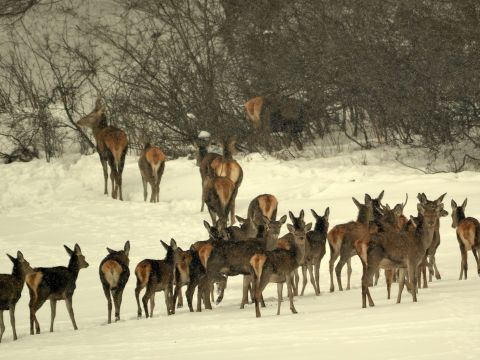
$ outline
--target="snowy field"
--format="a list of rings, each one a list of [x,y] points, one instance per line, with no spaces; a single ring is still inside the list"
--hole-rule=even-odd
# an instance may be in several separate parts
[[[78,241],[91,267],[80,271],[73,303],[79,331],[74,331],[63,302],[58,305],[54,333],[49,333],[50,306],[47,302],[37,313],[43,334],[29,336],[28,293],[26,287],[16,310],[18,341],[13,342],[7,312],[4,316],[7,328],[0,349],[0,359],[142,359],[151,358],[188,359],[249,359],[267,356],[271,359],[345,359],[480,359],[480,283],[473,257],[469,254],[469,280],[459,282],[460,254],[450,216],[441,220],[441,244],[436,259],[443,279],[429,284],[429,288],[420,290],[418,303],[413,303],[409,294],[405,292],[400,306],[387,299],[383,274],[378,287],[371,290],[377,307],[362,309],[360,287],[361,267],[358,258],[353,259],[352,291],[329,293],[328,250],[321,267],[321,296],[316,296],[309,283],[305,296],[294,298],[298,314],[292,315],[286,302],[282,305],[282,316],[276,316],[276,285],[270,285],[264,292],[268,307],[262,310],[262,318],[256,319],[252,304],[240,311],[241,277],[230,279],[224,301],[212,311],[189,313],[187,308],[179,309],[176,315],[167,317],[162,293],[158,294],[153,319],[137,319],[134,295],[135,277],[132,270],[140,260],[149,257],[163,259],[165,252],[159,241],[174,238],[181,247],[188,248],[192,242],[208,238],[201,221],[210,220],[207,212],[200,213],[200,176],[193,160],[181,159],[167,162],[158,204],[145,203],[136,157],[128,157],[124,173],[124,203],[103,195],[103,176],[97,155],[88,156],[70,155],[49,164],[39,160],[26,164],[0,165],[0,273],[9,273],[12,265],[4,253],[15,254],[20,248],[32,266],[66,265],[69,260],[62,244],[72,247]],[[385,189],[384,201],[393,204],[404,201],[406,191],[410,197],[405,214],[416,214],[416,194],[423,191],[432,199],[447,191],[445,202],[448,212],[452,196],[459,204],[468,195],[467,215],[480,216],[480,175],[476,173],[425,175],[391,161],[386,151],[377,150],[366,153],[368,165],[362,165],[365,154],[360,152],[322,159],[298,159],[294,161],[281,161],[254,154],[240,160],[245,175],[237,200],[237,214],[245,216],[249,201],[260,193],[273,193],[279,200],[279,217],[291,210],[296,214],[305,208],[307,220],[312,221],[311,208],[322,214],[328,205],[331,209],[330,226],[354,219],[357,211],[351,196],[363,201],[365,191],[374,196]],[[108,247],[120,250],[127,239],[131,241],[130,266],[132,273],[124,293],[121,322],[107,326],[107,306],[98,275],[98,266]]]

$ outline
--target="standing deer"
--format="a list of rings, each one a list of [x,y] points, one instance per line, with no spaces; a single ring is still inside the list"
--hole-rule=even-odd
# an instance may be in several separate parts
[[[330,292],[334,292],[333,271],[336,258],[341,257],[335,269],[339,290],[342,291],[343,289],[341,281],[341,271],[345,263],[347,263],[347,290],[350,290],[350,279],[352,271],[351,266],[351,257],[358,253],[355,248],[355,243],[368,241],[370,234],[370,223],[373,218],[372,198],[367,194],[365,196],[365,204],[360,204],[355,198],[351,198],[359,210],[357,220],[348,223],[337,225],[328,232],[327,237],[330,249],[330,259],[329,263],[330,281]],[[367,243],[364,243],[363,247],[367,247]]]
[[[213,224],[217,223],[219,230],[223,230],[227,227],[228,215],[230,213],[233,206],[236,186],[227,176],[215,176],[213,177],[207,177],[204,182],[204,190],[205,194],[204,199],[210,214]],[[218,216],[218,223],[216,217]]]
[[[201,208],[201,212],[203,212],[205,203],[205,199],[204,184],[206,177],[214,171],[211,168],[211,164],[213,160],[222,158],[222,155],[216,153],[212,153],[208,152],[207,147],[208,144],[206,144],[203,142],[194,142],[198,149],[197,160],[197,164],[199,167],[201,178],[202,189]]]
[[[128,140],[125,132],[113,126],[107,125],[107,121],[105,113],[105,105],[101,104],[100,98],[97,98],[94,110],[89,114],[78,121],[77,125],[84,128],[91,128],[96,141],[96,148],[99,155],[103,170],[105,183],[104,194],[108,194],[107,183],[108,178],[107,161],[110,168],[110,176],[112,184],[112,198],[123,200],[122,191],[122,174],[124,166],[125,158],[127,151]]]
[[[475,258],[477,265],[477,271],[480,276],[480,264],[478,254],[480,250],[480,224],[478,220],[472,217],[465,217],[465,210],[467,203],[467,197],[460,207],[456,203],[452,198],[451,204],[452,208],[452,228],[456,228],[457,239],[460,247],[461,257],[461,268],[459,280],[462,280],[462,276],[466,281],[467,275],[468,264],[467,259],[467,251],[471,250]]]
[[[142,179],[144,194],[144,201],[146,201],[148,193],[147,188],[147,182],[151,187],[151,193],[150,202],[152,203],[159,202],[159,188],[161,180],[165,167],[166,158],[161,149],[155,146],[151,146],[150,144],[145,144],[144,148],[140,156],[138,163]]]
[[[312,208],[311,211],[316,221],[314,229],[308,232],[307,233],[307,248],[305,264],[302,266],[303,280],[303,284],[301,293],[302,297],[307,283],[306,275],[306,271],[308,268],[311,283],[314,288],[316,295],[320,295],[319,272],[321,262],[326,252],[326,248],[327,234],[329,226],[329,222],[328,221],[330,212],[329,207],[327,207],[323,216],[319,216]],[[315,278],[313,275],[313,269],[315,273]]]
[[[10,314],[10,318],[13,334],[13,340],[17,340],[17,336],[15,322],[15,307],[21,296],[25,281],[26,276],[33,271],[28,262],[19,250],[16,258],[8,254],[7,255],[13,264],[12,274],[0,274],[0,343],[5,330],[5,327],[3,317],[3,312],[8,310]]]
[[[107,247],[108,254],[101,262],[99,268],[99,274],[102,285],[108,304],[108,323],[111,324],[112,302],[112,297],[115,308],[115,322],[120,320],[120,310],[123,292],[130,275],[129,266],[129,259],[130,243],[128,240],[124,246],[124,250],[116,251]]]
[[[309,223],[302,228],[297,228],[293,225],[287,224],[289,233],[278,240],[277,248],[271,251],[258,251],[250,257],[250,272],[253,280],[256,317],[261,317],[259,304],[262,298],[262,293],[267,284],[271,282],[277,283],[277,305],[277,315],[280,315],[282,296],[283,283],[286,282],[290,306],[292,313],[297,313],[293,301],[293,283],[293,271],[303,264],[305,260],[306,234],[310,229],[313,224]]]
[[[56,302],[59,300],[65,300],[67,308],[74,330],[78,330],[75,319],[72,304],[73,295],[76,288],[76,282],[80,270],[89,266],[78,244],[75,244],[73,251],[65,245],[63,245],[70,259],[67,267],[61,266],[46,268],[34,268],[32,272],[26,276],[26,282],[29,289],[30,297],[29,307],[30,309],[30,334],[34,335],[34,325],[35,323],[36,334],[40,334],[40,328],[39,323],[36,317],[36,313],[48,298],[51,306],[51,315],[50,332],[53,332],[53,326],[56,313]]]
[[[250,203],[248,209],[248,218],[251,219],[256,226],[263,225],[263,218],[265,217],[270,220],[276,220],[278,202],[275,196],[270,194],[262,194],[254,198]]]

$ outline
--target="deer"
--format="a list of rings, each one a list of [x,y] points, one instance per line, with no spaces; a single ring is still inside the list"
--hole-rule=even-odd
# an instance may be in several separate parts
[[[276,220],[278,201],[274,195],[268,194],[262,194],[254,198],[249,204],[247,216],[256,226],[263,225],[263,216],[271,220]]]
[[[375,273],[380,267],[393,269],[397,267],[401,269],[399,288],[397,303],[401,302],[401,296],[405,283],[404,269],[408,271],[408,280],[407,287],[411,290],[413,301],[417,303],[417,276],[419,267],[423,261],[427,250],[431,246],[432,239],[436,224],[440,215],[441,207],[428,207],[419,203],[417,207],[420,215],[418,224],[413,232],[389,230],[372,234],[369,241],[366,260],[361,256],[363,270],[362,279],[362,308],[366,308],[367,297],[371,308],[374,304],[368,288],[369,282]]]
[[[98,97],[93,111],[78,121],[77,125],[82,128],[91,128],[96,141],[96,149],[99,155],[103,170],[104,176],[104,194],[108,195],[107,183],[108,177],[107,162],[110,168],[110,175],[112,186],[112,198],[115,199],[123,200],[122,189],[122,174],[125,162],[125,158],[128,148],[128,139],[125,132],[113,126],[108,126],[105,111],[105,105],[102,105],[100,98]]]
[[[367,193],[365,196],[365,204],[362,204],[352,196],[352,200],[359,210],[357,220],[347,223],[334,226],[327,234],[327,238],[330,250],[329,273],[330,271],[330,292],[334,292],[333,270],[336,259],[340,256],[340,259],[335,269],[339,290],[343,291],[341,279],[341,271],[345,263],[347,263],[347,290],[350,290],[350,279],[352,271],[351,266],[351,257],[357,253],[354,243],[362,243],[361,247],[365,250],[368,245],[368,239],[370,235],[370,223],[373,218],[373,206],[371,197]]]
[[[233,225],[226,228],[227,238],[234,240],[247,240],[256,237],[259,231],[257,226],[250,217],[246,217],[248,218],[243,218],[237,215],[236,214],[236,218],[240,225],[241,226],[237,226]]]
[[[330,211],[329,207],[327,207],[323,216],[318,215],[315,210],[311,209],[312,214],[316,220],[314,229],[306,233],[307,243],[306,259],[304,265],[302,265],[303,281],[302,290],[300,295],[303,296],[305,288],[307,284],[306,272],[307,268],[310,276],[310,280],[317,296],[320,295],[319,272],[321,262],[326,252],[326,248],[327,234],[329,226],[329,222],[328,222]],[[315,278],[313,275],[313,269],[315,272]]]
[[[439,229],[440,225],[440,221],[437,221],[435,230],[433,235],[433,239],[431,245],[428,250],[426,256],[424,263],[422,264],[423,284],[423,288],[428,288],[428,284],[426,278],[426,268],[428,265],[429,273],[429,281],[432,282],[434,273],[436,279],[440,281],[441,277],[436,264],[435,254],[440,244],[440,234]],[[439,217],[443,217],[448,216],[448,212],[442,207],[444,206],[442,202],[446,194],[447,193],[442,194],[438,199],[432,201],[427,199],[425,193],[420,193],[416,196],[422,205],[429,207],[439,207],[440,209]]]
[[[211,217],[213,223],[217,223],[217,215],[219,219],[217,224],[223,231],[227,226],[228,216],[233,206],[236,186],[227,176],[215,176],[213,177],[207,177],[204,182],[204,189],[205,195],[204,199]]]
[[[216,177],[226,177],[231,180],[234,185],[234,189],[231,198],[230,212],[231,222],[232,226],[235,222],[235,202],[238,190],[243,180],[243,170],[236,160],[233,159],[233,155],[236,150],[236,141],[235,137],[229,137],[222,142],[223,152],[223,157],[215,157],[210,163],[208,170],[207,177],[204,181],[204,185],[203,189],[208,191],[208,182],[208,178],[212,179]]]
[[[21,297],[21,295],[24,285],[26,276],[34,270],[30,266],[29,262],[23,256],[22,252],[17,251],[17,258],[7,254],[8,258],[12,261],[13,265],[12,274],[0,274],[0,344],[5,331],[5,327],[3,317],[3,312],[8,310],[10,315],[10,321],[13,333],[13,339],[14,341],[18,339],[16,331],[15,318],[15,307]]]
[[[115,308],[115,322],[120,321],[120,311],[123,292],[130,275],[129,266],[129,259],[130,243],[128,240],[124,246],[123,250],[116,251],[107,247],[108,254],[101,262],[99,266],[99,273],[100,279],[108,305],[108,324],[111,324],[112,306],[112,297]]]
[[[467,261],[467,251],[471,249],[477,264],[477,271],[480,276],[480,264],[478,256],[480,249],[480,224],[478,220],[472,217],[466,217],[465,210],[467,203],[467,197],[460,207],[452,198],[451,202],[452,212],[452,228],[456,229],[456,233],[461,253],[461,268],[459,280],[467,279],[468,262]]]
[[[249,261],[250,265],[250,272],[253,280],[254,288],[254,296],[256,317],[261,317],[260,307],[259,304],[262,298],[262,293],[267,284],[271,282],[277,283],[277,315],[280,315],[283,287],[283,283],[286,283],[290,306],[292,313],[297,313],[293,300],[293,288],[294,284],[293,273],[299,266],[304,265],[306,248],[306,234],[311,228],[312,224],[308,223],[302,228],[295,227],[295,225],[287,224],[289,233],[285,235],[278,240],[277,248],[270,251],[258,251],[250,257]]]
[[[201,212],[204,212],[205,198],[204,185],[206,177],[214,171],[211,168],[211,164],[214,160],[222,158],[222,155],[215,153],[208,152],[207,147],[208,144],[203,142],[194,142],[198,149],[197,158],[197,164],[199,167],[201,178],[202,189],[201,208]]]
[[[147,183],[150,184],[151,192],[150,202],[152,203],[159,202],[159,190],[160,184],[164,171],[166,158],[164,153],[159,147],[153,146],[147,143],[141,153],[138,163],[142,179],[144,194],[144,201],[146,202],[148,193],[147,188]]]
[[[54,321],[56,314],[56,304],[58,300],[65,300],[66,305],[74,330],[78,330],[73,311],[72,301],[80,269],[88,268],[89,265],[84,256],[79,245],[75,243],[74,250],[70,249],[67,245],[63,245],[70,258],[67,267],[61,266],[47,268],[43,267],[34,268],[33,271],[26,276],[25,281],[28,287],[30,296],[29,308],[30,310],[30,334],[34,336],[34,324],[36,334],[40,334],[40,326],[35,314],[41,307],[47,299],[50,300],[51,310],[51,315],[50,332],[53,332]]]
[[[137,314],[139,319],[142,315],[142,310],[140,304],[139,296],[141,291],[146,288],[145,294],[142,298],[142,302],[146,318],[152,317],[155,304],[155,292],[164,291],[167,315],[174,314],[173,301],[173,288],[175,273],[177,266],[177,257],[175,253],[180,250],[177,245],[175,240],[171,238],[170,245],[160,240],[160,242],[167,252],[164,260],[145,259],[138,263],[135,269],[135,274],[137,279],[135,291],[135,296],[137,304]],[[148,301],[150,301],[150,313],[148,310]]]

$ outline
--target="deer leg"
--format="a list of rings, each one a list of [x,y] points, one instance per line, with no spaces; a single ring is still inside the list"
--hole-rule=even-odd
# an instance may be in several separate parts
[[[472,252],[476,261],[477,265],[477,272],[480,276],[480,267],[479,258],[477,253],[477,249],[476,248],[472,248]]]
[[[277,315],[280,315],[281,304],[283,300],[283,283],[279,282],[281,283],[277,283]]]
[[[294,296],[298,296],[298,291],[299,277],[298,268],[293,271],[294,275],[292,281],[292,286],[294,294]]]
[[[227,286],[227,277],[226,277],[217,283],[217,292],[218,296],[216,302],[217,305],[220,304],[223,299],[224,295],[224,292]]]
[[[240,309],[244,309],[245,304],[248,303],[248,291],[252,280],[251,276],[247,275],[244,275],[243,278],[242,297],[241,306],[240,304]]]
[[[108,324],[112,323],[111,322],[112,303],[111,297],[110,294],[110,290],[109,285],[106,285],[102,283],[105,296],[107,298],[108,318]]]
[[[182,308],[183,306],[183,298],[182,289],[183,288],[179,287],[178,292],[178,303],[177,308]]]
[[[288,294],[290,302],[290,308],[292,312],[292,313],[296,314],[297,312],[294,306],[293,297],[294,297],[292,289],[292,278],[291,274],[287,274],[286,279]]]
[[[118,167],[117,176],[117,183],[119,194],[119,198],[122,202],[123,201],[122,186],[122,175],[125,162],[126,152],[127,154],[127,149],[126,147],[122,153]]]
[[[146,318],[150,317],[149,316],[148,306],[148,302],[150,299],[152,295],[148,288],[147,289],[143,297],[142,298],[142,302],[145,313]],[[139,310],[139,318],[141,315],[141,310]]]
[[[428,288],[427,273],[427,258],[425,257],[423,262],[421,266],[423,281],[423,288]]]
[[[397,303],[398,305],[401,301],[401,296],[404,288],[405,282],[405,270],[403,269],[399,269],[399,274],[398,278],[399,288],[397,298]]]
[[[108,176],[107,161],[103,159],[101,154],[99,154],[104,176],[104,194],[107,195],[108,195],[108,189],[107,185],[108,181]],[[113,188],[112,189],[113,191]]]
[[[144,199],[144,201],[145,203],[148,195],[147,185],[147,181],[142,175],[142,180]]]
[[[78,330],[78,328],[75,320],[73,308],[72,303],[72,297],[67,297],[65,300],[68,312],[74,328],[74,330]]]
[[[314,289],[316,295],[320,294],[319,293],[317,289],[315,280],[313,274],[313,267],[312,263],[309,263],[307,268],[309,273],[310,281]]]
[[[348,257],[342,254],[335,268],[335,270],[339,291],[343,291],[342,283],[341,278],[341,271],[343,267],[347,261]]]
[[[441,276],[437,267],[436,262],[435,255],[432,256],[434,271],[435,277],[437,280],[441,280]]]
[[[120,319],[120,310],[122,301],[123,293],[123,289],[121,289],[121,290],[117,288],[114,293],[113,296],[114,300],[115,312],[115,322],[119,321]]]
[[[331,251],[331,254],[329,262],[330,283],[330,292],[334,292],[334,286],[333,273],[335,261],[339,255],[338,252]],[[333,250],[332,247],[331,250]]]
[[[53,328],[54,322],[56,315],[56,301],[58,300],[50,299],[51,313],[51,319],[50,328],[50,332],[53,332]]]
[[[154,203],[156,198],[156,191],[155,182],[153,178],[150,182],[151,192],[150,203]]]
[[[300,295],[302,296],[304,295],[304,291],[306,287],[307,283],[307,267],[306,265],[302,265],[302,278],[303,276],[302,283],[302,289]]]
[[[461,268],[459,280],[461,281],[465,271],[465,280],[466,278],[466,273],[468,265],[467,262],[467,255],[466,250],[463,244],[462,244],[459,239],[460,244],[461,260]],[[458,235],[457,236],[458,238]]]
[[[153,316],[153,311],[155,307],[155,291],[152,291],[149,299],[150,303],[150,312],[149,314],[152,319]]]
[[[111,168],[110,177],[112,185],[112,198],[115,199],[117,198],[117,188],[115,183],[116,175],[116,171],[112,166]]]
[[[10,321],[12,329],[13,335],[13,339],[14,341],[17,340],[16,326],[15,321],[15,304],[11,304],[9,309],[10,317]],[[0,328],[0,341],[1,341],[2,334],[1,333],[3,333]],[[3,315],[3,311],[1,311]],[[3,324],[3,320],[2,318],[2,322]],[[0,323],[0,327],[1,329],[1,325]]]
[[[193,312],[193,296],[195,291],[195,287],[199,285],[198,284],[194,284],[192,280],[187,286],[187,288],[185,294],[187,302],[188,307],[190,312]],[[200,293],[200,287],[198,290],[198,293]]]
[[[415,281],[417,274],[417,268],[414,264],[410,264],[408,268],[408,276],[409,280],[408,281],[409,283],[412,287],[412,293],[413,301],[416,302],[417,302],[417,282]]]
[[[38,299],[36,296],[35,300],[31,299],[29,304],[30,310],[30,331],[31,335],[35,334],[33,328],[35,323],[35,332],[36,334],[40,334],[40,328],[39,323],[36,317],[36,311],[42,306],[45,301],[46,300],[40,301]]]
[[[314,264],[315,278],[316,287],[318,292],[317,295],[320,295],[320,291],[319,276],[320,262],[318,262]]]
[[[172,313],[171,308],[172,310],[171,292],[167,285],[167,289],[164,290],[164,295],[167,312],[167,315],[171,315]]]
[[[374,279],[374,285],[377,286],[378,284],[379,279],[380,275],[380,271],[379,269],[375,272]]]
[[[0,342],[1,344],[1,340],[3,335],[5,331],[5,328],[3,314],[3,310],[0,310]]]
[[[390,299],[391,297],[391,287],[393,280],[394,269],[387,269],[385,270],[385,274],[387,289],[387,299]]]
[[[352,271],[351,261],[351,257],[348,257],[347,262],[347,286],[346,290],[350,290],[351,277]]]

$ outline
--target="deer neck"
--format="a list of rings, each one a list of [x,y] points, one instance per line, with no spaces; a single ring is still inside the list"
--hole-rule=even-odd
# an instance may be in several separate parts
[[[357,218],[357,222],[368,226],[371,220],[371,216],[369,214],[368,208],[366,207],[362,207],[359,211]]]
[[[70,258],[69,263],[67,268],[69,272],[73,275],[75,279],[78,277],[78,272],[79,274],[80,268],[78,262],[78,258],[75,254]]]
[[[174,256],[173,249],[169,248],[167,251],[167,253],[164,260],[167,264],[174,265]]]
[[[92,127],[92,131],[95,137],[97,136],[97,135],[100,131],[108,126],[107,121],[106,115],[102,113],[101,115]]]
[[[325,234],[327,233],[326,225],[324,221],[317,221],[314,228],[314,231],[318,233]]]
[[[200,145],[198,149],[199,158],[198,159],[199,163],[203,162],[202,161],[208,153],[208,151],[205,145]]]
[[[416,238],[420,240],[422,244],[424,249],[428,249],[429,248],[431,244],[433,239],[434,229],[431,229],[426,226],[425,226],[423,219],[420,224],[417,227],[415,233]]]
[[[457,224],[458,224],[466,218],[465,214],[462,208],[458,208],[456,211]]]

